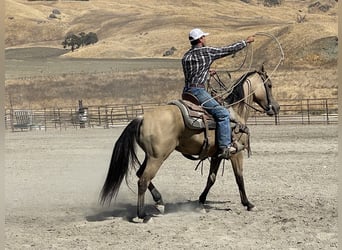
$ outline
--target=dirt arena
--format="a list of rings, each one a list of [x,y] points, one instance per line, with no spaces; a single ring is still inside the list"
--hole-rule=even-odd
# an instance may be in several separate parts
[[[194,206],[205,185],[209,163],[205,163],[202,176],[201,169],[194,170],[197,163],[186,159],[176,152],[166,161],[154,180],[155,184],[161,192],[166,204],[164,216],[153,217],[150,223],[136,223],[131,219],[135,216],[136,206],[136,179],[133,174],[129,179],[131,191],[123,181],[116,203],[103,208],[98,205],[98,195],[106,175],[113,146],[123,128],[103,129],[73,129],[6,133],[6,173],[5,177],[6,199],[6,249],[206,249],[337,249],[337,188],[338,184],[337,169],[337,126],[312,125],[308,126],[251,126],[252,157],[245,159],[245,170],[244,174],[247,194],[251,202],[258,207],[256,211],[248,212],[241,205],[236,183],[229,163],[219,170],[217,181],[208,196],[207,213],[198,212]],[[146,194],[148,210],[153,203],[150,194]]]

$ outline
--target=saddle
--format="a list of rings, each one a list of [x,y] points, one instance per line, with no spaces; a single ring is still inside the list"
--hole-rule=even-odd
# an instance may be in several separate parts
[[[168,103],[177,106],[180,110],[182,114],[184,122],[187,128],[195,130],[204,130],[204,143],[203,141],[201,152],[198,159],[200,159],[202,160],[208,157],[207,155],[209,147],[208,131],[216,129],[216,122],[212,115],[207,112],[200,104],[198,100],[195,96],[190,93],[182,93],[182,100],[174,100]],[[232,130],[235,134],[242,133],[246,133],[248,136],[248,145],[243,146],[241,150],[246,148],[249,149],[249,132],[248,127],[236,121],[231,118],[230,122]],[[198,160],[191,156],[184,155],[188,158],[194,160]],[[234,136],[232,132],[233,139],[234,141]],[[248,153],[250,152],[248,149]]]
[[[196,97],[190,93],[183,93],[182,95],[182,99],[180,100],[174,100],[169,103],[169,104],[173,104],[175,105],[181,110],[185,124],[188,128],[196,130],[209,129],[215,129],[216,127],[216,123],[214,119],[211,114],[208,113],[200,104]]]

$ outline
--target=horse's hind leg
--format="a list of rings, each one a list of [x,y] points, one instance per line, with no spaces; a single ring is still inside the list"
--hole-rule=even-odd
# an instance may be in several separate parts
[[[144,219],[144,221],[148,219],[148,217],[146,213],[144,208],[145,194],[146,191],[149,186],[154,187],[153,184],[151,186],[151,181],[154,177],[159,169],[163,161],[159,159],[152,159],[150,158],[146,160],[146,166],[144,170],[139,173],[140,175],[138,182],[138,195],[137,210],[137,214],[140,219]]]
[[[232,156],[231,161],[235,177],[239,190],[241,201],[242,205],[246,207],[248,211],[249,211],[253,210],[254,206],[248,199],[246,194],[244,182],[243,173],[243,156],[240,152],[239,154],[236,154],[233,158]]]
[[[160,193],[157,189],[153,184],[151,181],[148,187],[149,191],[150,191],[154,201],[155,201],[156,205],[164,205],[162,197]]]
[[[149,185],[148,184],[148,189],[150,192],[152,196],[154,201],[155,201],[156,206],[163,205],[164,205],[162,197],[160,193],[157,189],[153,184],[151,181]],[[143,163],[139,169],[136,174],[139,178],[141,177],[145,169],[146,165],[146,158]]]
[[[206,201],[207,195],[209,192],[209,191],[214,184],[216,180],[216,176],[220,165],[221,159],[220,159],[216,157],[212,157],[210,165],[210,171],[207,179],[207,183],[205,188],[199,198],[199,203],[202,205],[204,205],[205,201]]]

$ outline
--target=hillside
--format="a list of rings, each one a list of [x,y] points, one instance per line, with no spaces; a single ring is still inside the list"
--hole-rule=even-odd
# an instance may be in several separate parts
[[[122,1],[101,0],[79,1],[45,1],[5,0],[6,16],[5,44],[7,49],[34,47],[36,52],[38,47],[46,47],[63,49],[61,44],[67,33],[95,32],[100,40],[93,45],[82,47],[73,52],[61,53],[55,56],[66,59],[79,58],[103,59],[132,58],[164,58],[163,53],[172,47],[176,48],[174,54],[166,58],[179,59],[189,47],[188,32],[196,26],[210,33],[207,41],[209,45],[222,45],[229,44],[253,34],[263,32],[276,36],[284,51],[285,59],[275,76],[285,82],[291,82],[290,86],[283,84],[277,88],[279,98],[337,97],[337,36],[338,32],[337,11],[338,7],[335,0],[284,0],[281,6],[273,7],[265,7],[262,0],[243,1],[239,0],[226,1],[220,0],[212,1],[150,0],[140,1],[136,0]],[[53,99],[55,105],[68,103],[65,98],[69,98],[71,103],[80,98],[77,93],[59,91],[50,99],[42,99],[50,94],[48,84],[60,85],[65,84],[70,85],[71,76],[61,77],[56,76],[53,81],[42,78],[30,80],[6,79],[6,89],[14,99],[19,90],[25,88],[25,94],[21,93],[15,105],[51,103]],[[257,35],[248,62],[252,60],[253,66],[265,62],[271,72],[280,58],[279,48],[274,40],[262,35]],[[106,96],[110,87],[117,83],[115,71],[100,77],[93,74],[85,73],[72,81],[76,92],[80,83],[89,83],[86,98],[92,99],[92,103],[104,103],[103,99],[88,95],[95,92],[100,96]],[[235,69],[243,59],[244,55],[239,53],[235,60],[223,60],[214,65],[216,69]],[[154,72],[152,81],[159,85],[164,76]],[[31,96],[29,84],[35,84],[41,93]],[[182,81],[181,71],[175,71],[173,77],[177,78],[177,90]],[[50,14],[56,10],[61,13],[54,18],[49,18]],[[108,86],[104,90],[95,88],[105,82]],[[119,76],[124,83],[132,75]],[[143,76],[147,72],[139,72]],[[94,83],[94,89],[89,88]],[[110,96],[105,101],[110,102]]]
[[[200,27],[210,33],[210,45],[220,45],[233,42],[246,37],[257,32],[266,32],[276,35],[282,44],[288,64],[305,63],[310,64],[314,55],[310,55],[310,51],[303,51],[304,48],[313,47],[315,42],[323,38],[337,36],[337,4],[333,1],[320,1],[321,6],[325,4],[332,6],[327,12],[309,10],[308,5],[319,1],[286,1],[278,7],[266,7],[258,1],[251,1],[247,3],[239,0],[229,1],[185,1],[175,0],[159,1],[155,0],[137,1],[112,1],[108,0],[86,1],[42,1],[6,0],[6,33],[5,42],[7,47],[20,46],[31,46],[42,45],[62,48],[61,43],[65,35],[69,32],[73,32],[77,34],[81,32],[96,32],[99,38],[99,42],[92,46],[84,47],[72,53],[65,55],[70,57],[113,58],[142,57],[161,57],[165,51],[172,47],[177,49],[172,57],[179,58],[189,46],[187,38],[188,31],[194,27]],[[55,8],[61,13],[55,18],[48,18]],[[303,23],[297,22],[297,16],[306,16]],[[255,42],[256,49],[265,45],[260,42]],[[297,57],[302,50],[301,60]]]

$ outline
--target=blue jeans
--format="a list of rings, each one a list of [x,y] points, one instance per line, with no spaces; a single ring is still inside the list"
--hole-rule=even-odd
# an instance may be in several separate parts
[[[203,88],[190,87],[183,90],[192,94],[197,97],[200,103],[204,105],[201,106],[206,109],[208,113],[210,113],[214,118],[216,122],[216,131],[217,143],[219,148],[223,148],[229,146],[231,143],[231,135],[230,120],[230,116],[229,112],[226,108],[222,106]]]

